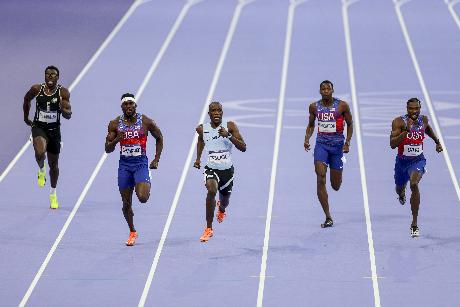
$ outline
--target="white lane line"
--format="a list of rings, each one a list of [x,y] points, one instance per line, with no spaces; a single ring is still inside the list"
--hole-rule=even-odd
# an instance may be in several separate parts
[[[460,19],[454,8],[455,5],[459,3],[460,3],[460,0],[445,0],[445,2],[447,5],[449,10],[457,25],[460,30]]]
[[[449,171],[451,178],[453,184],[459,201],[460,201],[460,188],[456,174],[452,164],[446,143],[444,142],[444,138],[432,103],[431,98],[427,89],[426,84],[421,71],[414,48],[401,11],[401,6],[409,1],[403,1],[393,0],[398,19],[410,54],[416,74],[418,78],[424,97],[427,106],[430,114],[430,119],[438,137],[443,147],[443,153],[447,167]]]
[[[159,261],[175,212],[184,184],[191,165],[198,138],[194,135],[183,169],[176,191],[160,240],[146,281],[138,306],[143,307],[145,304]],[[204,120],[208,110],[208,105],[214,94],[221,72],[239,20],[240,15],[245,5],[255,1],[256,0],[239,0],[234,12],[228,32],[215,70],[211,85],[202,110],[198,123],[202,123]]]
[[[283,59],[282,73],[280,83],[280,90],[278,102],[277,119],[275,135],[274,148],[269,189],[269,194],[266,218],[264,240],[259,278],[259,283],[257,301],[257,307],[261,307],[263,305],[263,301],[265,281],[267,276],[266,273],[268,254],[273,204],[276,185],[276,180],[280,141],[282,128],[283,112],[285,100],[285,96],[287,81],[289,60],[295,12],[297,6],[307,1],[300,1],[290,0],[288,11]]]
[[[100,55],[109,44],[140,4],[141,0],[135,0],[128,10],[120,20],[98,49],[93,55],[72,83],[68,88],[70,92],[74,89],[91,67]],[[31,143],[32,138],[31,134],[26,142],[5,169],[0,176],[0,183],[1,183],[24,153],[27,149]]]
[[[50,250],[41,266],[35,276],[27,291],[19,305],[21,307],[25,306],[43,273],[52,257],[74,217],[76,213],[86,196],[91,186],[105,161],[108,155],[104,151],[96,167],[93,171],[90,177],[73,208],[59,234]],[[190,7],[201,0],[189,0],[184,6],[181,11],[157,55],[143,81],[141,87],[137,90],[136,96],[141,96],[142,92],[145,88],[144,84],[152,77],[154,71],[152,67],[156,68],[164,53],[179,27],[186,15]]]
[[[369,205],[369,201],[365,166],[364,159],[360,118],[356,88],[351,39],[348,11],[349,6],[358,1],[353,1],[342,0],[342,12],[346,46],[348,68],[351,91],[354,116],[353,115],[354,123],[354,129],[356,133],[358,156],[359,161],[361,182],[366,225],[371,272],[374,296],[374,305],[377,307],[381,307],[378,279],[376,265],[376,261],[373,238],[371,219]]]

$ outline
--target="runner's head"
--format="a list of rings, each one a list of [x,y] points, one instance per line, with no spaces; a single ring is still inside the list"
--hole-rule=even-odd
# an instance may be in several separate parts
[[[407,102],[407,113],[409,117],[413,120],[416,120],[420,114],[421,104],[420,100],[417,98],[410,98]]]
[[[51,66],[46,67],[45,72],[45,82],[48,88],[54,88],[56,85],[59,78],[59,69],[56,67],[51,65]]]
[[[212,123],[216,125],[220,125],[222,121],[223,112],[221,103],[216,101],[214,101],[210,103],[209,106],[208,114]]]
[[[126,93],[121,96],[121,108],[123,112],[123,114],[127,117],[131,117],[135,115],[136,113],[136,107],[137,107],[135,98],[133,94],[129,93]]]
[[[320,91],[319,91],[323,99],[331,99],[334,91],[333,84],[332,82],[328,80],[325,80],[320,83]]]

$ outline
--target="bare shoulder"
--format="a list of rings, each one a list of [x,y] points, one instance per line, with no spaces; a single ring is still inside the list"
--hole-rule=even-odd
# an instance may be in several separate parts
[[[313,114],[316,113],[317,107],[316,102],[312,102],[311,104],[310,102],[309,108],[309,112]]]
[[[116,130],[118,126],[118,123],[120,119],[120,116],[118,116],[118,117],[110,121],[108,125],[108,129],[111,130]]]
[[[394,118],[392,122],[392,126],[399,127],[401,127],[405,125],[404,121],[403,120],[399,115],[398,117]]]
[[[63,87],[61,87],[60,90],[61,96],[64,98],[69,98],[70,96],[70,92],[67,88]]]
[[[153,119],[152,119],[144,114],[142,114],[142,122],[145,124],[149,124],[154,123]]]
[[[422,119],[424,124],[427,125],[429,121],[428,117],[426,115],[422,115]]]
[[[196,131],[198,134],[202,134],[203,132],[203,124],[201,124],[196,127]]]
[[[34,95],[38,95],[38,92],[39,94],[41,88],[41,84],[33,84],[29,90],[28,89],[28,94]]]
[[[338,104],[339,109],[342,108],[342,110],[349,110],[349,106],[348,102],[347,102],[343,100],[339,100],[339,106]]]

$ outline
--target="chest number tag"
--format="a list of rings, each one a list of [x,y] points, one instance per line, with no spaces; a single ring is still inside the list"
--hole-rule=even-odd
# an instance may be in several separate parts
[[[57,111],[46,111],[40,110],[38,119],[40,122],[49,123],[53,123],[57,122]]]
[[[328,133],[332,133],[337,131],[336,128],[336,122],[318,121],[318,130],[319,132]]]
[[[123,145],[121,148],[121,155],[126,156],[140,156],[141,154],[141,149],[140,145],[135,145],[129,146]]]
[[[413,156],[418,156],[423,153],[423,148],[422,144],[414,145],[413,145],[408,144],[404,145],[404,150],[403,155],[406,156],[415,157]]]

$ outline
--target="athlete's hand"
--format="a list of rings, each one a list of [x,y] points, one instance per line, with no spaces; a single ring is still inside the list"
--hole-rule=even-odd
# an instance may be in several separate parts
[[[309,140],[305,140],[307,141],[304,141],[304,147],[305,151],[309,151],[311,146],[310,145]]]
[[[201,165],[201,161],[200,160],[196,160],[194,163],[193,167],[198,168],[196,169],[200,169]]]
[[[443,148],[440,142],[437,144],[436,145],[436,151],[439,153],[443,151]]]
[[[32,122],[29,118],[25,118],[24,121],[26,124],[27,125],[32,127],[33,125],[33,120]]]
[[[343,153],[348,153],[349,151],[350,144],[345,142],[343,148]]]
[[[157,169],[158,167],[159,160],[155,159],[151,161],[150,165],[150,169]]]
[[[223,136],[221,137],[227,138],[229,134],[229,133],[225,128],[221,126],[218,132],[220,136]]]
[[[406,128],[404,129],[408,132],[410,132],[411,129],[414,123],[414,120],[412,118],[408,117],[407,124]]]
[[[115,144],[119,142],[124,139],[124,136],[126,134],[122,131],[117,130],[117,134],[115,139],[114,140]]]

